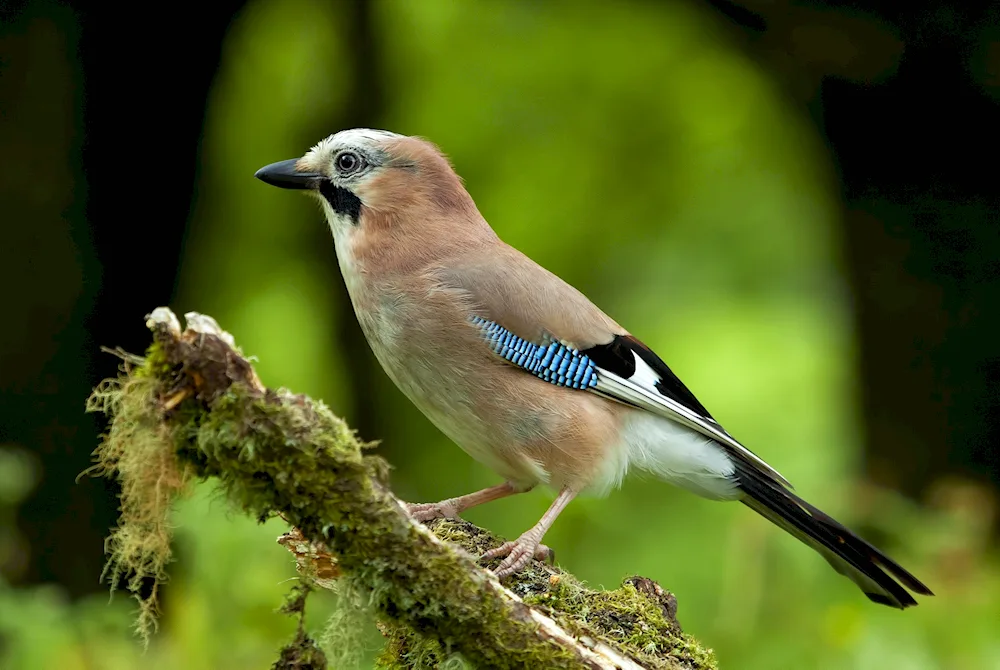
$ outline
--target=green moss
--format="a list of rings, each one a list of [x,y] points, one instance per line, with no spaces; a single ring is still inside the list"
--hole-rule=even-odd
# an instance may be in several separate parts
[[[163,381],[170,379],[174,372],[176,367],[169,359],[164,347],[155,341],[148,347],[143,364],[134,370],[133,375],[139,377],[149,377]]]
[[[325,654],[309,636],[300,632],[294,640],[280,650],[279,657],[272,666],[272,670],[325,670],[328,666]]]
[[[305,611],[308,598],[313,589],[307,582],[303,581],[295,585],[291,590],[279,611],[285,614],[297,617],[297,630],[293,640],[286,645],[280,650],[278,659],[272,666],[272,670],[326,670],[328,663],[325,653],[305,631]]]
[[[625,580],[620,588],[612,591],[596,591],[588,589],[573,576],[554,567],[533,563],[528,569],[512,577],[507,583],[508,587],[523,598],[524,602],[545,611],[565,629],[577,635],[601,639],[613,647],[625,650],[647,668],[715,668],[716,664],[713,653],[682,633],[671,609],[677,607],[672,597],[652,582],[636,577]],[[471,555],[477,556],[501,543],[501,539],[486,531],[462,520],[442,519],[428,524],[439,537],[457,545]]]
[[[526,603],[545,608],[562,625],[571,631],[583,625],[588,633],[593,634],[629,652],[648,668],[716,668],[713,654],[695,643],[681,632],[675,620],[670,620],[661,604],[645,593],[640,593],[632,583],[624,582],[620,588],[612,591],[592,591],[584,588],[574,579],[565,575],[544,591],[531,594],[525,598]]]

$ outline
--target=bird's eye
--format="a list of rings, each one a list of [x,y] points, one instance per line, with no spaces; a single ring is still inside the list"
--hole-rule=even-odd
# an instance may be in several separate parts
[[[349,174],[357,170],[362,165],[362,160],[355,152],[345,151],[338,155],[336,159],[336,167],[338,171],[343,174]]]

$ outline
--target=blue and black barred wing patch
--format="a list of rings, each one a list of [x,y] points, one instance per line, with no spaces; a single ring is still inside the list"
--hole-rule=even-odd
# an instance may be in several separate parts
[[[492,350],[504,359],[544,380],[556,385],[577,389],[590,389],[596,387],[598,379],[597,367],[591,359],[577,350],[557,341],[537,344],[524,340],[498,324],[478,316],[473,316],[470,321],[479,328],[485,341]]]

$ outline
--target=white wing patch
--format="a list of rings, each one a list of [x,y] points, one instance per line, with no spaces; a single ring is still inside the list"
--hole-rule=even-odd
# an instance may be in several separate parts
[[[645,388],[651,389],[655,389],[656,384],[661,381],[660,376],[639,356],[634,351],[632,352],[635,362],[635,372],[630,378],[631,381]]]
[[[593,391],[605,396],[646,410],[684,425],[732,449],[790,488],[790,483],[776,470],[725,432],[718,424],[657,391],[656,386],[660,379],[656,372],[637,355],[632,351],[636,364],[635,372],[628,380],[602,368],[598,368],[599,372],[597,384]]]

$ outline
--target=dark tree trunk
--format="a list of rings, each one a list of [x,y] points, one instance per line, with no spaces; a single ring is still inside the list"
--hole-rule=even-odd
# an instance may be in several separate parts
[[[918,497],[937,479],[952,474],[976,478],[1000,487],[1000,345],[996,334],[1000,301],[1000,202],[996,164],[1000,146],[1000,49],[1000,3],[993,1],[866,3],[866,14],[841,2],[819,2],[783,7],[761,0],[736,3],[714,0],[711,4],[743,32],[751,52],[777,73],[789,92],[812,116],[828,144],[842,180],[846,273],[853,295],[859,345],[866,470],[873,480]]]
[[[3,242],[0,247],[5,294],[14,297],[13,313],[32,315],[30,320],[3,334],[0,442],[18,443],[38,455],[42,479],[19,513],[19,527],[30,547],[45,548],[24,561],[18,580],[61,582],[73,596],[105,589],[96,581],[103,564],[103,540],[116,518],[116,493],[99,480],[74,478],[88,466],[97,430],[95,419],[81,411],[90,386],[113,373],[118,361],[98,350],[102,344],[141,352],[148,339],[141,318],[151,305],[170,303],[194,183],[205,105],[224,34],[243,1],[226,0],[200,4],[196,14],[171,11],[160,4],[133,4],[124,10],[112,4],[33,2],[5,8],[0,44],[4,44],[2,85],[20,84],[23,88],[3,94],[23,112],[16,136],[3,137],[4,171],[22,170],[27,180],[0,180],[4,184],[20,184],[17,192],[2,194]],[[50,58],[42,43],[65,47],[68,65],[47,80]],[[51,188],[56,196],[26,203],[25,189]],[[31,25],[43,34],[33,41],[18,38]],[[70,239],[78,251],[58,252]]]

